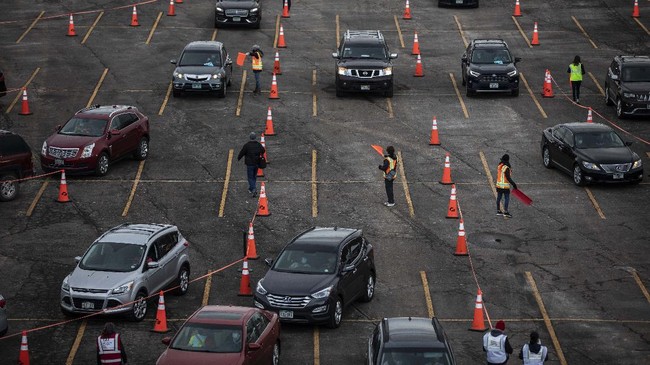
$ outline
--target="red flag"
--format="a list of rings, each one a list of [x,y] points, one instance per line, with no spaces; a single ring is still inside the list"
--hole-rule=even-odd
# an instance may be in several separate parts
[[[523,204],[527,205],[531,205],[532,203],[532,199],[522,192],[521,190],[517,189],[513,189],[512,192],[513,195],[520,200]]]
[[[371,145],[372,148],[383,157],[384,156],[383,149],[381,146],[377,145]]]

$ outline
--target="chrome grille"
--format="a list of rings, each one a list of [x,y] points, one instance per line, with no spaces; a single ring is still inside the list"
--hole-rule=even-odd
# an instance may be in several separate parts
[[[185,79],[189,81],[207,81],[212,76],[209,74],[196,75],[192,74],[185,74]]]
[[[507,75],[503,74],[494,74],[490,75],[481,75],[480,77],[480,81],[485,82],[505,82],[509,81],[509,79]]]
[[[358,69],[352,69],[351,71],[351,75],[354,76],[361,78],[371,78],[379,75],[379,70]]]
[[[623,164],[601,164],[600,166],[608,173],[624,173],[629,171],[632,165],[632,163],[627,163]]]
[[[109,290],[101,289],[93,289],[81,288],[71,287],[72,290],[76,292],[89,293],[107,293],[108,291]]]
[[[48,154],[53,157],[58,158],[64,159],[69,158],[73,158],[78,154],[79,148],[65,148],[51,147],[52,146],[48,147]]]
[[[225,12],[226,16],[233,17],[237,16],[238,17],[247,17],[249,11],[246,9],[226,9]]]
[[[268,294],[267,298],[269,302],[273,307],[282,308],[304,308],[311,300],[309,296],[300,297],[284,296]]]
[[[635,94],[637,101],[641,101],[646,102],[650,101],[650,94]]]

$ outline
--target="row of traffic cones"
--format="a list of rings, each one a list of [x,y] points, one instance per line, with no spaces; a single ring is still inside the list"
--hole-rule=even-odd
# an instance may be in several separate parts
[[[69,16],[69,23],[68,27],[67,36],[77,36],[74,23],[74,18],[72,12]],[[130,26],[135,27],[139,26],[138,16],[135,4],[132,9],[132,13]],[[168,15],[175,16],[174,4],[173,6],[174,0],[171,0],[170,5],[169,11]]]

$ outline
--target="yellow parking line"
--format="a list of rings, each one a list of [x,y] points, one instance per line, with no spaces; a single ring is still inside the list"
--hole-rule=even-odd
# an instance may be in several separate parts
[[[209,300],[209,296],[211,285],[212,279],[212,275],[208,275],[206,279],[202,301],[202,306],[204,306],[208,305]],[[210,273],[210,270],[208,270],[208,273]]]
[[[523,73],[520,73],[521,80],[522,80],[530,95],[537,107],[541,114],[543,118],[547,118],[547,115],[530,87]]]
[[[483,152],[481,150],[479,153],[484,169],[485,172],[488,179],[489,184],[495,198],[496,198],[497,194],[495,184],[492,176],[490,170],[489,165]]]
[[[646,152],[647,157],[650,158],[650,152]]]
[[[562,365],[567,365],[567,362],[565,358],[561,347],[558,339],[555,332],[551,321],[545,308],[543,301],[536,285],[536,283],[531,273],[527,271],[526,273],[527,279],[533,291],[534,296],[544,320],[546,326],[555,348],[558,359]]]
[[[280,19],[280,15],[278,14],[276,18],[275,35],[273,44],[273,48],[277,48],[277,45],[279,33]]]
[[[31,31],[36,24],[41,18],[44,15],[45,11],[41,11],[41,12],[38,16],[31,24],[25,32],[17,39],[16,43],[20,43],[22,40],[27,34],[27,33]]]
[[[339,15],[337,14],[335,18],[336,28],[336,42],[337,52],[340,46],[340,28]]]
[[[420,271],[420,274],[424,292],[429,318],[433,318],[435,315],[432,303],[430,291],[428,283],[428,280],[425,271]]]
[[[398,35],[400,42],[401,48],[405,48],[405,44],[403,38],[401,30],[397,16],[395,14],[394,19],[395,23],[398,34]]]
[[[104,13],[102,10],[97,17],[96,19],[88,30],[86,34],[81,42],[81,44],[85,44],[85,43],[96,26],[99,21],[102,17]]]
[[[46,188],[49,184],[49,179],[48,179],[44,181],[32,202],[29,207],[26,213],[26,216],[29,217],[31,216],[36,206],[43,194]]]
[[[122,213],[122,217],[126,217],[130,208],[133,199],[138,185],[140,181],[141,175],[144,167],[145,161],[146,160],[142,160],[139,164],[138,170],[134,181],[132,187],[129,197]]]
[[[394,116],[392,104],[391,98],[386,98],[387,105],[387,109],[389,117],[390,118],[394,118]]]
[[[597,80],[591,72],[587,72],[587,73],[590,77],[594,83],[597,87],[599,91],[602,96],[605,96],[605,93],[603,89],[600,85]]]
[[[243,69],[242,77],[239,94],[236,111],[236,116],[240,116],[242,104],[243,104],[243,100],[244,92],[246,81],[247,71]]]
[[[584,29],[579,22],[575,17],[576,16],[571,16],[571,17],[577,26],[581,31],[583,34],[595,49],[598,49],[597,45],[596,45]]]
[[[230,180],[232,163],[234,153],[234,149],[230,149],[229,152],[227,164],[226,173],[221,199],[219,210],[218,217],[223,217],[224,213],[227,195]]]
[[[162,104],[159,110],[158,115],[160,116],[162,115],[170,97],[172,90],[172,81],[170,81],[165,97]]]
[[[161,18],[163,14],[163,12],[159,12],[158,16],[155,21],[146,41],[145,44],[150,44],[150,42],[156,29]]]
[[[215,41],[217,34],[217,30],[216,28],[213,32],[211,39],[211,41]]]
[[[312,150],[312,169],[311,180],[312,202],[312,217],[318,217],[318,203],[317,196],[318,198],[317,189],[317,150]]]
[[[464,114],[465,118],[468,119],[469,115],[459,89],[458,88],[455,78],[453,73],[449,73],[450,78],[452,82],[454,89]]]
[[[18,92],[16,96],[12,102],[8,107],[6,111],[6,113],[12,112],[11,111],[15,105],[22,96],[22,92]],[[28,80],[22,87],[23,88],[27,88],[27,87],[32,81],[38,73],[40,71],[40,67],[37,67]]]
[[[636,270],[634,270],[633,269],[632,274],[635,280],[642,292],[649,304],[650,302],[650,294],[639,276]]]
[[[66,365],[72,365],[74,361],[74,359],[79,348],[82,338],[85,332],[87,321],[88,320],[84,319],[81,324],[78,330],[76,337],[66,361]]]
[[[86,106],[86,107],[90,107],[92,104],[109,70],[108,68],[105,68],[102,75],[99,80]]]
[[[317,109],[318,111],[317,100],[316,88],[317,78],[317,71],[315,68],[312,72],[312,116],[315,117],[317,116]]]
[[[320,365],[320,355],[319,334],[319,327],[315,326],[313,332],[313,342],[314,350],[313,354],[314,360],[314,365]]]
[[[467,40],[461,25],[459,20],[457,16],[455,15],[454,14],[454,19],[457,25],[458,29],[459,32],[465,46],[466,47],[467,47],[469,43]]]
[[[597,212],[601,218],[602,219],[606,219],[606,218],[598,203],[595,198],[595,197],[592,193],[589,188],[585,187],[584,189],[586,192],[592,204]]]
[[[406,200],[409,210],[410,217],[413,218],[415,215],[413,204],[411,198],[405,171],[402,158],[401,151],[398,151],[398,161],[399,169],[401,172],[401,179],[403,186],[405,194]]]
[[[516,18],[513,15],[512,18],[518,29],[520,33],[530,48],[532,48],[532,46],[526,35],[522,29]]]
[[[633,18],[642,29],[649,35],[650,35],[650,31],[644,26],[638,18]]]

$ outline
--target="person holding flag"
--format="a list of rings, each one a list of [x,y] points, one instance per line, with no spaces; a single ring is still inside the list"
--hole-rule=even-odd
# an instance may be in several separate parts
[[[388,201],[383,204],[389,208],[395,205],[394,199],[393,188],[393,182],[396,177],[397,162],[397,158],[395,155],[395,151],[393,146],[388,146],[386,149],[386,154],[384,154],[383,164],[378,167],[384,174],[384,179],[386,192]]]

